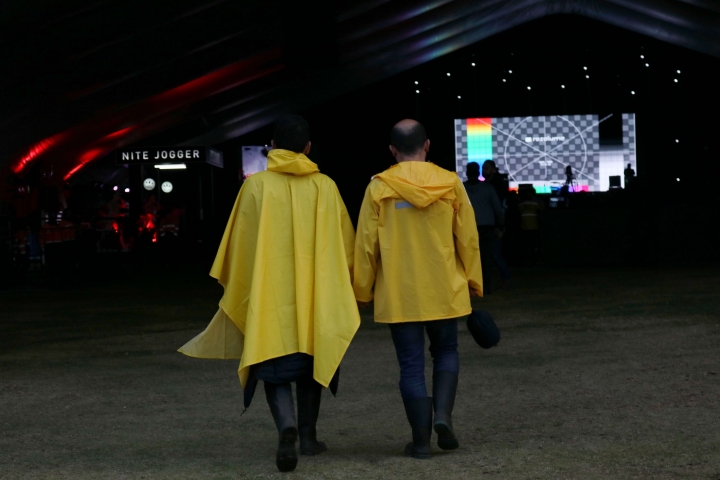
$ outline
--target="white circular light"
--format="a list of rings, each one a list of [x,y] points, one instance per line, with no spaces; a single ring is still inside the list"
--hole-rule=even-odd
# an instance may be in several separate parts
[[[676,181],[679,182],[680,180],[680,178],[676,178]]]
[[[114,186],[113,189],[113,191],[117,191],[118,190],[118,186]]]
[[[125,193],[130,193],[130,188],[125,188]]]
[[[649,63],[645,63],[645,66],[648,67],[649,67]]]
[[[420,83],[417,81],[413,82],[417,85]]]
[[[143,185],[146,190],[152,190],[154,189],[156,185],[155,181],[151,178],[148,178],[144,180]]]
[[[162,183],[161,188],[164,193],[168,193],[172,192],[173,188],[172,182],[166,181]]]
[[[531,87],[529,86],[526,88],[529,90],[531,90]]]
[[[582,68],[586,71],[587,71],[587,67],[585,66]]]
[[[635,91],[631,91],[631,94],[634,95],[635,95]]]
[[[645,58],[644,55],[640,55],[640,58],[643,59]]]
[[[679,70],[677,70],[677,74],[680,74],[682,72]]]
[[[679,143],[679,139],[675,139],[675,142],[678,143]]]
[[[509,70],[508,73],[512,74],[513,73],[512,70]]]
[[[475,65],[475,63],[470,64],[474,67]]]
[[[506,80],[506,79],[502,79],[502,80],[505,84]]]
[[[461,99],[461,96],[457,96],[458,99]]]
[[[565,85],[561,85],[561,88],[564,89],[565,89]]]
[[[589,79],[589,75],[586,75],[585,78],[588,79]]]
[[[678,83],[678,79],[674,79],[674,82],[677,83]]]
[[[415,92],[419,94],[421,92],[419,90],[415,90],[417,91]]]
[[[447,73],[447,76],[451,76],[451,74],[449,73]]]

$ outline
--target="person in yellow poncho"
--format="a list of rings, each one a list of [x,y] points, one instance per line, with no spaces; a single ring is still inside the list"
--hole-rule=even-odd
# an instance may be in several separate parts
[[[206,330],[179,350],[186,355],[202,358],[240,358],[239,377],[245,392],[245,408],[249,406],[258,380],[263,380],[267,400],[280,435],[276,463],[280,471],[293,471],[297,464],[296,440],[299,434],[301,454],[314,455],[326,450],[325,444],[316,440],[316,429],[322,387],[330,387],[335,394],[339,365],[360,323],[360,319],[351,284],[354,241],[354,230],[345,206],[334,182],[319,172],[317,165],[306,157],[310,150],[308,123],[302,117],[287,116],[276,123],[271,151],[268,155],[268,170],[249,177],[241,188],[210,274],[225,287],[219,310]],[[296,422],[291,384],[295,381],[299,414]]]
[[[459,447],[452,428],[451,417],[458,382],[459,360],[457,349],[457,318],[471,313],[470,295],[482,295],[482,273],[474,213],[462,183],[457,175],[425,161],[430,144],[422,125],[413,120],[403,120],[392,129],[390,149],[398,164],[375,176],[366,189],[357,228],[353,287],[360,306],[374,300],[375,322],[389,324],[401,372],[400,389],[408,420],[411,426],[413,441],[405,447],[405,454],[420,459],[431,458],[430,438],[433,426],[438,435],[438,446],[446,451]],[[428,398],[424,374],[424,330],[428,333],[433,364],[433,398]],[[434,424],[432,419],[433,407],[435,411]]]

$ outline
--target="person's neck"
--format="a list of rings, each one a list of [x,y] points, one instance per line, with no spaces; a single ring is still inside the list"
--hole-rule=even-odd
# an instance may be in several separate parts
[[[422,151],[412,155],[405,155],[400,153],[399,152],[395,158],[398,164],[406,162],[426,162],[426,152]]]
[[[424,162],[427,160],[423,157],[403,157],[405,158],[396,157],[396,160],[398,164],[402,163],[411,162]]]

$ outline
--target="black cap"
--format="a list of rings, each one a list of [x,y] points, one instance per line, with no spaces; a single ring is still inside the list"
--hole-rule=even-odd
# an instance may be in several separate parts
[[[500,333],[498,328],[489,313],[482,310],[473,310],[467,319],[467,326],[475,341],[481,348],[488,349],[498,344],[500,340]]]

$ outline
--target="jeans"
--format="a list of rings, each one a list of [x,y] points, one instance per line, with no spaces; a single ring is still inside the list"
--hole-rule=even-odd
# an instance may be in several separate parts
[[[314,357],[310,355],[302,353],[295,353],[271,359],[257,364],[251,367],[254,378],[268,382],[278,384],[288,383],[305,379],[313,379]]]
[[[457,375],[459,371],[459,362],[457,334],[457,327],[458,319],[448,319],[422,322],[409,322],[389,324],[401,372],[399,386],[403,400],[409,400],[427,397],[427,390],[425,381],[424,330],[426,330],[430,341],[429,350],[433,359],[433,372],[448,371]]]

